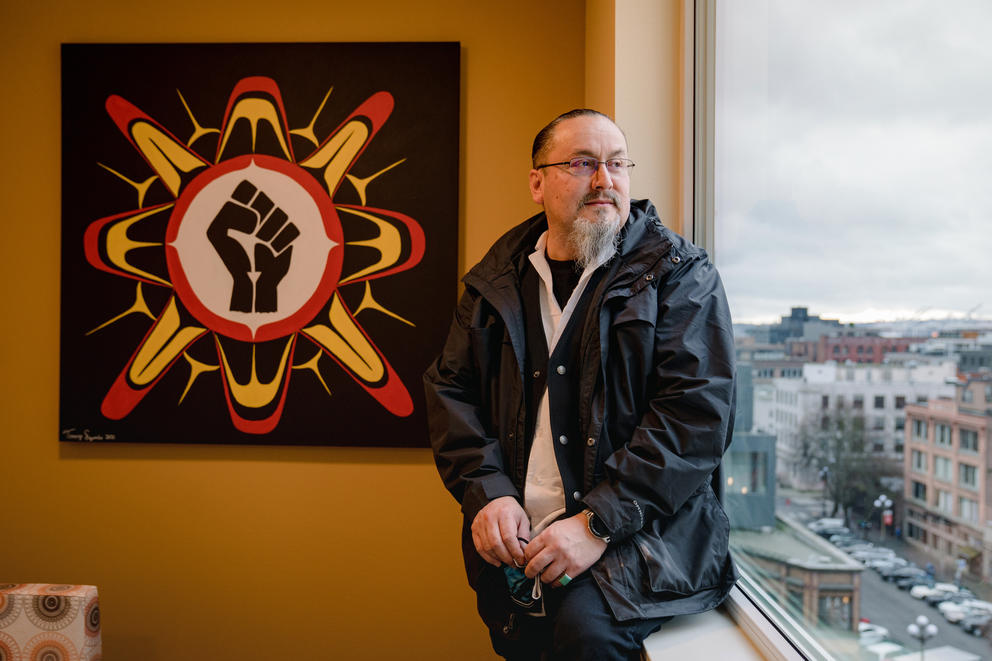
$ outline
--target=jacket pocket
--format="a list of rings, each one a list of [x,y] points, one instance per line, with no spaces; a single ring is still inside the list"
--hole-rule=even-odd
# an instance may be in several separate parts
[[[646,579],[651,591],[658,593],[690,594],[721,584],[728,558],[729,522],[717,498],[707,482],[673,517],[655,519],[635,535],[634,542],[646,569]]]

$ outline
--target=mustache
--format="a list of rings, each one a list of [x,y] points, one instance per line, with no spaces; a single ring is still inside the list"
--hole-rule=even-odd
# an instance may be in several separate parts
[[[605,190],[601,191],[592,192],[583,197],[582,202],[583,205],[593,202],[607,201],[619,208],[620,199],[618,194],[611,190]]]

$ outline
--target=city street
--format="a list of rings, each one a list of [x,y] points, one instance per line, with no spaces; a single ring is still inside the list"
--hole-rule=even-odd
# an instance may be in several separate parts
[[[918,650],[918,642],[911,638],[906,631],[906,627],[922,614],[939,628],[936,637],[926,642],[927,649],[948,645],[976,654],[984,658],[992,658],[992,641],[967,634],[956,625],[945,620],[938,609],[912,597],[907,591],[899,590],[895,584],[886,582],[874,570],[866,569],[862,574],[861,607],[861,617],[888,629],[892,640],[912,650]],[[777,505],[779,513],[787,514],[799,522],[819,518],[823,510],[823,501],[817,493],[780,490]],[[881,541],[878,531],[872,531],[868,539],[877,546],[883,545],[892,549],[900,556],[923,568],[929,558],[926,554],[902,541],[889,537]],[[992,585],[966,580],[962,583],[974,592],[978,598],[992,601]],[[937,580],[953,582],[953,576],[937,572]],[[828,503],[826,514],[830,516],[830,508]]]
[[[907,634],[906,627],[922,614],[939,628],[936,637],[927,641],[927,649],[948,645],[979,655],[984,658],[992,657],[992,645],[988,639],[979,638],[966,633],[957,626],[946,621],[935,607],[931,607],[924,601],[913,598],[907,591],[899,590],[894,583],[887,583],[873,570],[867,569],[862,575],[861,608],[862,617],[889,630],[891,639],[911,650],[918,650],[918,643]]]

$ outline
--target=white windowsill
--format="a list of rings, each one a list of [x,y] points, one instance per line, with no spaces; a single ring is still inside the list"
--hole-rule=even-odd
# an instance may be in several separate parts
[[[803,658],[785,638],[736,586],[724,604],[715,610],[700,614],[676,617],[644,641],[645,661],[660,661],[668,659],[709,658],[734,661],[773,660],[799,660]]]

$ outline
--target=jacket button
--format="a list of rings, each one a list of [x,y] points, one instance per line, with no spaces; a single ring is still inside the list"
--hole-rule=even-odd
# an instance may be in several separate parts
[[[508,435],[508,439],[512,440],[514,438],[514,434],[513,432],[509,432]]]
[[[654,278],[654,274],[650,274],[650,273],[645,275],[645,280],[648,281],[652,281]]]
[[[556,369],[557,373],[560,375],[564,375],[566,372],[566,367],[563,365],[559,365]]]
[[[562,445],[566,445],[568,441],[567,437],[564,435],[559,436],[559,441]]]
[[[674,255],[672,259],[673,263],[677,264],[681,262],[681,257],[677,255]]]
[[[575,501],[579,501],[581,497],[581,493],[579,491],[575,491],[572,495]]]
[[[591,447],[595,445],[596,441],[594,437],[589,437],[587,440],[587,445]]]
[[[535,378],[539,378],[541,374],[541,371],[539,370],[535,370],[533,373],[533,377]]]

